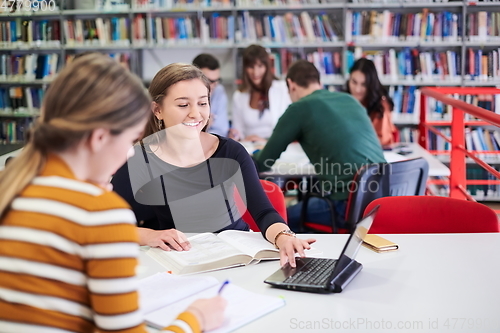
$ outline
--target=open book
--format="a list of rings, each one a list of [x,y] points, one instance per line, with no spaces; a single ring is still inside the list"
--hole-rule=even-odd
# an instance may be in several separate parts
[[[216,296],[221,285],[216,278],[209,276],[177,276],[165,273],[159,273],[141,280],[139,287],[140,302],[141,308],[145,315],[145,320],[148,325],[157,328],[162,328],[167,326],[194,301],[200,298],[208,298]],[[284,305],[284,300],[281,298],[262,295],[246,290],[231,283],[226,286],[221,294],[228,302],[224,315],[225,319],[222,326],[210,333],[220,333],[232,331]]]
[[[253,262],[257,262],[261,260],[279,259],[279,250],[263,238],[261,233],[232,230],[227,230],[216,235],[212,233],[203,233],[188,238],[192,247],[189,251],[165,251],[158,248],[151,248],[146,253],[175,274],[184,274],[202,272],[237,266],[247,265]],[[321,252],[312,249],[307,251],[305,255],[317,254]]]

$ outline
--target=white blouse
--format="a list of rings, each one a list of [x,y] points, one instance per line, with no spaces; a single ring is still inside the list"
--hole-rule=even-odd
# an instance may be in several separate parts
[[[232,127],[237,130],[242,140],[249,135],[256,135],[266,139],[270,137],[278,120],[291,102],[285,81],[274,80],[269,90],[269,109],[265,110],[259,119],[260,111],[250,107],[250,93],[237,91],[233,94],[232,109]]]

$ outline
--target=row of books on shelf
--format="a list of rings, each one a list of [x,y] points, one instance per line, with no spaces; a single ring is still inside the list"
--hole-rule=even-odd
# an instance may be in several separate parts
[[[471,128],[467,127],[465,130],[465,142],[467,150],[477,152],[478,157],[486,162],[491,163],[500,162],[500,154],[491,154],[487,153],[481,154],[481,152],[500,152],[500,133],[495,130],[490,130],[479,127]],[[441,136],[429,131],[428,142],[428,149],[438,151],[450,151],[451,147],[450,143],[444,140]],[[438,130],[447,137],[450,137],[451,133],[451,128],[442,128]]]
[[[500,38],[500,12],[480,11],[479,12],[469,13],[467,15],[466,31],[466,35],[469,36],[469,40],[474,41],[498,41]]]
[[[419,134],[419,130],[415,128],[409,127],[404,127],[399,129],[399,141],[405,143],[414,143],[418,142]]]
[[[420,91],[417,87],[413,86],[391,86],[389,89],[389,95],[392,99],[394,104],[393,113],[393,121],[396,123],[409,123],[418,124],[420,117]]]
[[[492,182],[491,184],[479,185],[466,185],[466,189],[469,195],[473,196],[476,201],[500,201],[500,185]],[[466,179],[471,180],[486,180],[497,181],[497,178],[478,166],[469,165],[466,170]],[[433,194],[441,196],[449,196],[449,185],[442,185],[430,184],[429,187]],[[441,181],[449,182],[448,177],[437,176],[431,178]]]
[[[0,119],[0,144],[14,144],[23,143],[25,140],[27,131],[28,131],[33,121],[29,118],[20,118],[18,119]]]
[[[48,82],[53,80],[61,67],[60,59],[60,55],[56,53],[50,54],[24,54],[14,55],[0,54],[0,81],[17,82],[24,82],[28,83],[37,80],[42,80]],[[117,61],[125,67],[130,69],[130,53],[126,52],[120,52],[116,53],[108,53],[109,56]],[[70,63],[77,54],[66,54],[66,63]]]
[[[55,53],[51,54],[38,54],[33,54],[16,55],[0,54],[0,80],[17,81],[48,80],[53,79],[58,71],[59,67],[59,54]]]
[[[429,3],[462,2],[462,0],[351,0],[347,1],[341,0],[233,0],[161,0],[133,0],[132,7],[138,9],[157,9],[194,6],[195,7],[228,7],[234,4],[236,7],[255,6],[260,6],[264,5],[271,6],[287,6],[294,5],[317,4],[341,4],[345,2],[350,3],[372,4],[411,3],[417,3],[422,4]],[[469,0],[470,3],[483,2],[494,2],[499,0]]]
[[[63,20],[63,26],[66,43],[67,46],[82,45],[89,45],[104,46],[109,45],[126,46],[130,45],[130,38],[128,30],[130,23],[129,18],[121,17],[101,18],[100,17],[93,19]]]
[[[500,114],[500,94],[492,95],[485,94],[477,95],[473,95],[467,94],[465,95],[453,94],[449,96],[463,101],[466,103]],[[443,121],[452,122],[452,107],[430,97],[426,97],[427,109],[427,120],[432,121]],[[464,120],[469,121],[476,121],[478,119],[468,114],[464,114]]]
[[[345,70],[346,74],[359,57],[364,56],[374,61],[378,73],[381,79],[385,81],[408,80],[418,81],[435,80],[454,82],[460,85],[461,75],[461,56],[460,52],[451,51],[444,51],[440,52],[434,51],[423,51],[416,48],[408,48],[398,51],[392,48],[388,50],[380,51],[367,51],[363,52],[359,47],[354,51],[348,50],[346,56],[346,66]]]
[[[381,12],[373,11],[352,11],[348,10],[346,14],[346,36],[348,42],[352,41],[357,42],[390,41],[430,41],[434,42],[447,41],[457,41],[461,39],[462,33],[462,14],[445,11],[437,12],[431,12],[425,7],[421,13],[400,13],[387,10]]]
[[[10,87],[8,88],[0,88],[0,117],[26,115],[37,115],[39,109],[40,109],[42,100],[46,91],[42,88],[22,87]]]
[[[222,16],[217,13],[213,13],[210,17],[202,17],[198,18],[189,16],[172,18],[170,17],[146,17],[142,15],[137,15],[134,19],[135,33],[133,37],[134,44],[139,46],[147,44],[165,45],[181,43],[206,44],[216,41],[223,42],[234,41],[234,16]]]
[[[0,21],[0,45],[5,47],[36,46],[51,46],[56,47],[60,46],[61,41],[60,24],[58,20],[30,20],[18,18],[17,19],[8,21]]]
[[[343,30],[341,24],[341,17],[334,16],[333,14],[310,14],[304,11],[299,14],[289,12],[282,15],[250,15],[248,11],[244,11],[242,15],[238,15],[238,27],[243,41],[250,42],[256,41],[282,43],[301,42],[334,42],[339,40],[343,34]]]
[[[145,42],[160,44],[178,41],[187,41],[208,43],[215,40],[242,42],[265,42],[284,43],[307,42],[335,42],[343,39],[342,19],[333,13],[310,14],[304,11],[298,14],[289,12],[282,15],[252,14],[245,10],[235,18],[231,15],[225,16],[215,12],[207,17],[198,17],[197,14],[173,17],[147,16],[139,13],[133,18],[134,30],[133,41],[140,44]],[[434,19],[433,13],[428,13],[428,24],[423,24],[419,18],[421,14],[407,14],[384,12],[348,12],[347,19],[353,21],[346,24],[348,41],[364,42],[383,41],[459,41],[461,34],[460,29],[455,28],[456,24],[452,23],[450,28],[444,28],[451,24],[446,23],[450,13],[444,12],[438,13]],[[66,46],[84,45],[95,46],[129,46],[131,38],[129,28],[131,23],[129,17],[98,17],[90,19],[65,19],[62,26]],[[0,46],[18,48],[26,47],[59,47],[61,43],[61,32],[59,20],[37,20],[16,18],[8,21],[0,21]],[[476,24],[468,25],[471,40],[500,40],[500,13],[492,13],[480,12],[469,15],[474,18],[484,13],[486,26]]]
[[[158,9],[181,8],[225,8],[233,6],[233,0],[170,0],[133,0],[132,4],[132,8],[137,9]]]
[[[342,74],[342,65],[341,52],[336,51],[336,52],[323,51],[321,48],[316,51],[310,52],[305,54],[305,59],[314,64],[323,78],[328,77],[336,77],[341,78]],[[278,50],[273,50],[269,53],[274,74],[278,77],[285,77],[289,67],[297,60],[304,58],[302,54],[288,49],[280,49]],[[240,63],[243,60],[239,59]]]

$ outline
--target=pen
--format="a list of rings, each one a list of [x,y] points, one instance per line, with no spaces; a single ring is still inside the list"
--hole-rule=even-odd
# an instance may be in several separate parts
[[[220,295],[223,290],[225,286],[229,284],[229,280],[227,280],[223,282],[218,292],[218,295]]]

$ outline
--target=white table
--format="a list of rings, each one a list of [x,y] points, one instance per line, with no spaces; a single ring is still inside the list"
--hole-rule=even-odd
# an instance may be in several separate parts
[[[311,176],[316,174],[314,168],[299,143],[295,142],[290,144],[277,160],[273,166],[271,171],[260,173],[265,176],[282,176],[286,177],[305,176]],[[421,146],[415,143],[404,144],[395,144],[392,151],[384,151],[384,156],[387,162],[393,162],[423,157],[429,164],[429,176],[450,176],[450,169]],[[263,147],[266,142],[240,142],[247,150],[251,154],[257,149]],[[411,153],[403,155],[397,153],[404,151]]]
[[[418,235],[382,235],[386,238],[399,244],[401,248],[395,252],[379,254],[362,247],[357,258],[365,267],[342,293],[324,295],[275,289],[261,282],[279,267],[278,261],[266,262],[251,266],[228,269],[204,274],[215,276],[221,282],[228,278],[237,285],[258,293],[285,297],[285,306],[239,329],[241,333],[271,332],[419,332],[500,333],[500,234],[422,234]],[[323,257],[337,258],[348,235],[300,235],[317,237],[316,247],[324,251]],[[144,277],[165,269],[142,252],[140,276]]]

